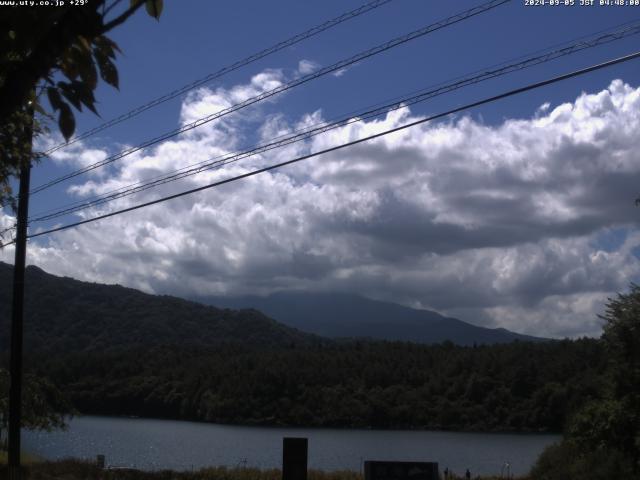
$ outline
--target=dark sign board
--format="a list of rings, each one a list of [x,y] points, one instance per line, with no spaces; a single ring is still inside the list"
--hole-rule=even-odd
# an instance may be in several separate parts
[[[282,480],[307,480],[307,474],[308,438],[283,438],[283,452],[282,475]]]
[[[364,461],[365,475],[365,480],[439,480],[438,466],[438,462],[413,462],[391,461]]]

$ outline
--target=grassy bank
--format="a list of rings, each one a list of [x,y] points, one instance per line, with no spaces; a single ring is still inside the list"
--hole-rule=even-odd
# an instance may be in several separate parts
[[[40,457],[28,453],[22,452],[21,455],[21,461],[23,465],[30,465],[34,463],[42,461]],[[8,456],[7,452],[0,450],[0,466],[3,466],[7,464]]]
[[[109,469],[101,470],[92,462],[76,460],[62,460],[53,462],[32,462],[24,467],[25,473],[24,478],[30,480],[51,480],[55,479],[66,480],[281,480],[281,471],[277,469],[235,468],[231,469],[224,467],[207,468],[195,471],[179,472],[168,470],[150,472],[131,469]],[[363,480],[363,476],[356,472],[348,471],[327,472],[316,470],[309,470],[308,480]],[[0,479],[4,480],[8,478],[6,467],[2,467]],[[499,477],[473,477],[482,480],[498,480]],[[464,477],[448,477],[457,480]],[[523,476],[517,480],[527,480]]]

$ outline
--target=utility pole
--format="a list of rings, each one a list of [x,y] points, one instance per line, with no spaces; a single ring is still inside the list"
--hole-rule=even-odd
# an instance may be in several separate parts
[[[25,127],[25,140],[28,146],[25,153],[25,158],[20,172],[16,236],[13,287],[11,335],[10,362],[9,422],[8,437],[8,463],[10,480],[21,480],[21,464],[20,457],[22,389],[23,330],[24,294],[28,209],[32,147],[33,127],[33,107],[29,107],[30,118]]]

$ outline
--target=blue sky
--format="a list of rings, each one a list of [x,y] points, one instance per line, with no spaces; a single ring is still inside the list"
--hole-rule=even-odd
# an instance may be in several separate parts
[[[278,104],[278,111],[293,118],[320,108],[327,119],[354,111],[488,67],[640,19],[640,7],[524,6],[524,1],[514,1],[496,9],[429,35],[362,62],[340,77],[325,77],[288,93]],[[78,116],[78,132],[82,132],[148,101],[189,83],[249,55],[365,3],[358,1],[299,2],[280,0],[276,4],[244,0],[233,4],[192,0],[182,3],[169,0],[159,23],[140,13],[111,35],[124,52],[119,58],[120,91],[102,83],[97,93],[102,120],[89,112]],[[293,72],[301,60],[310,60],[324,67],[391,39],[482,3],[477,1],[442,2],[410,0],[395,0],[390,3],[295,46],[254,63],[211,83],[210,87],[234,85],[267,68],[277,68]],[[432,114],[525,84],[633,52],[638,45],[638,35],[455,92],[416,106],[413,112]],[[612,78],[622,78],[634,86],[640,74],[637,62],[631,62],[473,110],[468,113],[489,123],[528,115],[546,101],[555,104],[571,100],[582,91],[594,91],[606,87]],[[181,104],[178,98],[126,123],[103,132],[97,137],[101,142],[138,143],[175,128]],[[33,172],[33,183],[37,184],[65,172],[49,162]],[[61,192],[43,195],[45,205],[58,201]]]
[[[640,62],[634,61],[482,107],[385,142],[320,159],[265,178],[134,214],[31,242],[30,260],[54,273],[179,295],[268,293],[277,289],[341,290],[435,310],[479,324],[550,336],[598,335],[603,301],[638,277],[636,187],[640,176],[634,134],[625,130],[634,120]],[[82,192],[97,193],[201,160],[211,153],[231,152],[311,119],[328,119],[640,18],[640,7],[525,6],[523,0],[513,2],[366,60],[338,76],[328,75],[168,144],[125,159],[99,175],[77,179],[32,197],[32,213],[82,198]],[[159,23],[140,13],[111,35],[124,52],[118,59],[120,91],[101,84],[97,96],[103,121],[362,4],[357,1],[208,2],[168,0]],[[322,67],[481,3],[398,0],[236,71],[187,96],[182,96],[62,152],[70,152],[33,169],[33,186],[77,167],[172,129],[274,82],[285,82],[301,74],[301,62]],[[389,126],[455,107],[520,86],[636,51],[640,36],[632,37],[455,92],[412,107],[408,113],[318,139],[282,153],[258,159],[246,166],[261,166]],[[214,175],[163,187],[162,195],[220,178]],[[78,133],[102,123],[91,113],[78,115]],[[117,205],[123,207],[160,195],[150,192]],[[620,165],[610,172],[608,155]],[[9,248],[1,257],[10,260]]]
[[[521,1],[513,2],[365,61],[339,79],[325,78],[291,93],[279,108],[293,115],[322,107],[328,117],[365,106],[498,63],[640,18],[640,8],[604,7],[524,7]],[[106,86],[99,93],[102,103],[100,110],[107,119],[141,102],[181,86],[259,50],[364,3],[360,1],[297,2],[293,1],[264,2],[242,1],[231,3],[190,0],[182,3],[168,1],[162,19],[157,23],[140,14],[112,35],[125,52],[119,60],[122,87],[119,93]],[[390,39],[481,3],[477,1],[440,2],[409,0],[396,0],[367,14],[343,24],[300,44],[226,76],[215,84],[233,85],[266,68],[296,69],[299,60],[308,59],[325,66]],[[533,79],[539,79],[633,51],[638,47],[637,36],[506,78],[457,93],[454,98],[445,98],[421,107],[420,111],[433,112],[452,104],[464,102]],[[510,100],[480,111],[489,122],[527,114],[545,101],[557,103],[573,99],[580,90],[590,91],[604,87],[616,75],[632,81],[639,75],[638,65],[631,63]],[[146,116],[143,124],[126,127],[113,133],[121,140],[135,141],[163,128],[173,128],[179,103],[173,101],[173,108]],[[82,123],[88,127],[100,121],[89,114]]]

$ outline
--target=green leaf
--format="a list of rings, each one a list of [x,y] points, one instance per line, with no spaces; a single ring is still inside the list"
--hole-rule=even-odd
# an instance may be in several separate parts
[[[61,106],[63,103],[57,88],[53,87],[49,87],[48,89],[47,87],[47,95],[49,102],[54,110],[58,110],[62,107]]]
[[[85,82],[93,89],[97,86],[97,72],[95,66],[91,48],[85,38],[84,41],[76,43],[67,53],[66,57],[73,67],[74,78],[67,75],[71,80],[75,80],[78,75]]]
[[[111,49],[112,53],[113,51],[117,51],[118,53],[122,53],[122,51],[119,46],[116,42],[108,38],[103,36],[103,37],[106,41]],[[114,53],[112,58],[115,58],[115,54]]]
[[[71,53],[71,48],[62,58],[60,64],[60,69],[69,80],[73,80],[77,77],[79,73],[78,68],[76,62]]]
[[[75,93],[76,98],[78,99],[85,105],[94,113],[98,116],[98,113],[94,106],[95,100],[92,87],[83,82],[79,82],[77,81],[72,83],[72,87]]]
[[[119,88],[119,82],[118,73],[117,69],[111,60],[103,56],[97,56],[96,58],[100,72],[100,75],[103,80],[117,89]]]
[[[104,36],[97,37],[93,40],[94,48],[94,55],[100,53],[105,56],[115,60],[115,53],[116,51],[121,53],[121,49],[119,47],[114,41],[103,35]]]
[[[96,88],[97,84],[97,73],[95,65],[93,59],[90,55],[88,61],[79,64],[79,70],[80,76],[83,82],[92,90]]]
[[[75,119],[73,113],[71,109],[67,103],[62,102],[60,109],[60,113],[58,121],[59,128],[65,139],[67,142],[71,137],[75,130]]]
[[[157,20],[159,20],[161,14],[163,9],[163,0],[146,0],[145,6],[148,14],[153,17]]]
[[[84,51],[87,52],[91,53],[91,46],[89,40],[87,40],[87,38],[82,36],[78,36],[76,44]]]
[[[64,97],[70,102],[71,102],[76,109],[82,111],[82,106],[78,94],[75,88],[73,88],[71,84],[66,83],[62,82],[58,82],[58,86]]]

